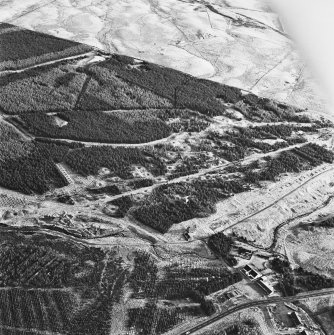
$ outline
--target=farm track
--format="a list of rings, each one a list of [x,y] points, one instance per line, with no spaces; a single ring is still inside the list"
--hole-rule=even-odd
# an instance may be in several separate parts
[[[203,170],[194,174],[180,177],[172,180],[160,182],[150,186],[133,190],[117,195],[108,198],[105,203],[121,198],[125,196],[131,196],[140,193],[149,193],[153,191],[156,187],[163,185],[173,184],[181,182],[185,182],[190,179],[197,178],[211,172],[216,172],[221,170],[229,166],[233,165],[233,163],[227,163],[222,165]],[[157,232],[146,229],[148,228],[135,223],[132,223],[135,229],[139,229],[143,231],[143,233],[148,235],[157,239],[157,243],[176,245],[185,244],[194,242],[198,240],[204,240],[209,236],[204,236],[200,238],[190,241],[185,241],[169,242],[161,236]],[[44,229],[41,229],[38,231],[50,234],[55,234],[59,236],[69,238],[74,240],[72,241],[93,245],[107,245],[110,243],[106,243],[97,241],[92,242],[75,237],[69,234],[65,234],[58,232],[52,231]],[[281,197],[280,199],[269,205],[265,208],[239,221],[232,225],[236,225],[248,219],[248,218],[256,215],[260,212],[274,205],[284,197]],[[264,154],[262,156],[270,154],[277,154],[277,152],[288,150],[294,147],[302,145],[294,145],[294,146],[286,148],[281,149],[272,153]],[[244,162],[248,162],[261,158],[257,154],[255,157],[251,157],[247,158]],[[321,174],[318,175],[303,183],[305,184],[316,177]],[[295,189],[290,191],[286,196],[297,190]],[[137,245],[143,245],[148,243],[140,243]],[[328,172],[325,171],[320,174]],[[36,230],[33,231],[37,232]]]
[[[253,217],[275,205],[280,201],[286,197],[287,197],[295,192],[299,189],[320,176],[334,170],[334,168],[330,168],[320,172],[319,173],[305,181],[300,185],[265,207],[241,220],[228,227],[221,230],[224,231],[244,222]],[[173,245],[178,245],[191,243],[204,240],[209,236],[205,236],[189,241],[182,241],[170,242],[161,239],[159,235],[154,235],[162,244]],[[273,251],[275,246],[277,242],[277,237],[280,229],[290,222],[289,221],[281,224],[282,225],[277,226],[274,233],[276,237],[268,248],[260,248],[259,246],[250,244],[255,247],[267,251]],[[116,199],[126,195],[132,195],[134,191],[129,192],[125,193],[112,197]],[[155,187],[167,183],[161,183],[145,188],[146,191],[151,190]],[[334,196],[331,196],[326,200],[324,204],[319,207],[326,206],[328,203]],[[143,192],[143,189],[134,190],[136,193]],[[180,181],[173,180],[174,184],[175,183]],[[296,217],[291,219],[292,220],[296,220]],[[184,177],[181,177],[180,180],[183,180]],[[160,243],[151,243],[157,245]],[[139,227],[144,230],[146,228]],[[299,217],[305,216],[304,214]],[[150,231],[147,233],[152,234]]]
[[[334,168],[332,167],[313,176],[304,182],[296,188],[290,191],[281,197],[265,207],[254,213],[244,218],[221,230],[221,231],[225,231],[233,227],[242,223],[264,211],[274,206],[283,199],[287,197],[316,178],[326,173],[330,172],[334,170]],[[310,212],[299,215],[301,216],[294,217],[282,223],[275,228],[274,233],[274,239],[272,243],[269,247],[264,248],[252,243],[245,243],[258,248],[267,251],[272,251],[277,243],[277,237],[279,230],[292,221],[302,217],[307,216],[316,210],[326,207],[330,200],[334,198],[333,194],[321,205],[316,209]]]
[[[279,232],[284,226],[288,225],[293,221],[306,217],[318,210],[323,208],[327,206],[330,201],[334,198],[334,195],[332,195],[328,197],[326,201],[316,208],[308,212],[295,217],[291,218],[277,226],[274,230],[274,237],[272,242],[270,246],[266,247],[262,247],[255,244],[256,243],[248,242],[242,242],[256,248],[259,249],[270,252],[273,252],[276,246],[278,239]],[[324,172],[328,172],[330,170],[328,170]]]
[[[157,183],[151,186],[129,191],[109,198],[108,201],[115,200],[124,196],[128,196],[140,193],[151,191],[155,188],[162,185],[173,184],[187,181],[190,179],[197,178],[212,172],[216,172],[226,168],[235,164],[230,162],[228,163],[206,169],[204,169],[198,172],[184,176],[179,177],[171,180]],[[265,156],[274,155],[278,153],[293,149],[297,147],[301,147],[306,144],[299,144],[293,145],[276,151],[263,154],[257,154],[247,158],[241,162],[243,163],[249,163]]]
[[[11,23],[11,24],[15,21],[24,16],[34,12],[41,9],[46,6],[50,5],[58,1],[56,0],[50,0],[52,1],[47,1],[43,3],[36,7],[34,5],[32,9],[23,11],[23,13],[15,15],[14,17],[9,20],[5,21],[5,23]]]
[[[195,173],[180,177],[167,181],[160,182],[148,187],[141,188],[122,193],[108,198],[108,201],[112,201],[125,196],[129,196],[145,192],[145,193],[152,192],[157,187],[164,185],[188,181],[188,180],[200,177],[208,173],[216,172],[234,164],[232,163],[227,163],[222,165],[209,168]],[[166,138],[146,143],[134,144],[124,144],[92,142],[86,142],[62,139],[52,139],[55,140],[61,140],[63,141],[80,143],[87,145],[105,146],[106,145],[114,147],[139,147],[158,144],[167,141],[176,135],[174,134]],[[244,222],[278,203],[279,201],[288,196],[318,176],[331,170],[329,169],[318,174],[309,179],[295,189],[289,192],[264,208],[223,229],[224,231]],[[244,164],[248,163],[268,155],[276,155],[277,153],[293,149],[294,148],[301,147],[305,144],[298,144],[280,149],[276,151],[264,154],[257,154],[247,158],[241,162]],[[193,241],[184,241],[180,242],[170,242],[170,244],[177,244],[190,243]],[[26,136],[33,136],[20,129],[19,130]],[[277,235],[280,228],[281,228],[286,224],[282,224],[275,231]],[[166,243],[166,241],[155,235],[157,239]],[[204,240],[207,237],[203,237],[198,240]],[[17,124],[11,124],[14,126],[17,128]],[[153,232],[147,232],[151,234]]]

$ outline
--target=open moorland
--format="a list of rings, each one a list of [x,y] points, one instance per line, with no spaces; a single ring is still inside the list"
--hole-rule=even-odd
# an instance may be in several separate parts
[[[238,87],[259,95],[327,114],[326,103],[318,86],[285,30],[278,16],[271,7],[271,0],[251,0],[247,1],[235,0],[164,0],[140,0],[136,1],[122,0],[55,0],[51,1],[41,0],[7,0],[0,3],[0,21],[10,23],[36,31],[94,46],[108,52],[123,54],[176,69],[198,77],[208,79]]]
[[[272,334],[313,330],[315,334],[326,334],[333,313],[334,265],[327,255],[333,253],[333,139],[334,126],[331,121],[300,108],[168,68],[129,56],[114,54],[19,28],[9,23],[0,26],[0,42],[7,46],[1,50],[0,77],[0,290],[0,332],[12,334],[92,334],[96,335],[217,334],[222,330],[229,334]],[[14,41],[24,39],[29,48],[10,47],[7,34],[13,35]],[[34,42],[44,46],[34,52]]]

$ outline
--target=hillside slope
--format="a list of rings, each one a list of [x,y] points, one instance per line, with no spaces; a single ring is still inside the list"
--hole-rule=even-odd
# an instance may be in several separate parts
[[[196,76],[239,87],[259,95],[323,113],[327,113],[326,102],[291,40],[285,33],[276,14],[272,10],[267,0],[242,1],[238,0],[215,1],[189,0],[144,0],[134,1],[122,0],[52,1],[30,0],[23,3],[19,0],[10,0],[0,4],[0,20],[42,32],[95,46],[109,52],[125,54],[179,70]]]
[[[267,335],[272,331],[261,318],[270,304],[332,295],[334,265],[328,261],[329,255],[334,256],[331,212],[334,208],[333,197],[334,128],[332,122],[306,110],[252,94],[235,87],[192,76],[180,71],[128,56],[111,53],[3,23],[0,27],[0,45],[4,45],[0,65],[0,301],[0,332],[5,334],[134,335],[186,334],[211,325],[209,317],[216,313],[225,328],[240,329],[225,319],[237,309],[249,311],[249,307],[258,306],[257,316],[251,313],[241,316],[243,328]],[[260,282],[250,281],[246,264],[257,269],[263,278],[270,278],[276,300],[267,297],[268,291],[261,289]],[[10,41],[23,41],[30,47],[21,49],[19,44],[11,45]]]

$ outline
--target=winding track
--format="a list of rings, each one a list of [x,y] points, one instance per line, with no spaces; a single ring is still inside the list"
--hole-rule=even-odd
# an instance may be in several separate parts
[[[321,204],[321,205],[314,209],[309,212],[307,212],[295,217],[293,217],[275,227],[274,232],[274,237],[272,242],[270,246],[266,247],[262,247],[251,242],[242,242],[244,243],[251,246],[265,251],[272,252],[275,248],[278,238],[278,236],[280,229],[289,224],[293,221],[298,220],[299,220],[304,217],[306,217],[318,210],[327,206],[329,203],[334,197],[334,195],[330,195],[325,202]],[[324,171],[328,173],[329,170]]]
[[[232,224],[228,227],[227,227],[220,231],[224,231],[233,227],[241,223],[242,223],[251,218],[266,210],[275,205],[279,202],[286,197],[290,195],[305,185],[319,176],[334,170],[334,167],[330,167],[332,168],[327,169],[324,171],[319,172],[319,173],[313,176],[301,184],[296,188],[290,191],[281,197],[265,207],[254,213]]]

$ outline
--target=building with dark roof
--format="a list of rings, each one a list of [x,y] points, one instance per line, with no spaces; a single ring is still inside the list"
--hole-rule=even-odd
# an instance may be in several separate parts
[[[295,327],[302,326],[303,324],[303,323],[298,313],[294,311],[294,312],[289,313],[289,315],[292,320],[292,323],[293,321]]]
[[[266,282],[263,278],[263,277],[261,278],[256,282],[259,287],[268,295],[272,294],[274,291],[274,290],[270,283]]]
[[[257,271],[252,267],[248,265],[245,265],[241,270],[250,280],[254,280],[260,277],[261,277],[261,273],[260,273]]]
[[[307,331],[309,330],[304,330],[301,332],[297,334],[300,335],[311,335],[311,332]]]

